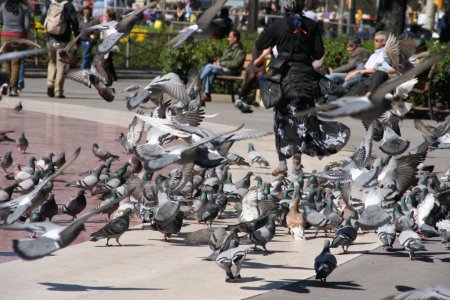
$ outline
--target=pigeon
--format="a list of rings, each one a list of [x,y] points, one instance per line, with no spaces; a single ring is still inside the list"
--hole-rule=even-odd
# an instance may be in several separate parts
[[[327,238],[328,234],[328,230],[331,221],[326,217],[320,213],[306,205],[305,204],[302,208],[304,212],[306,219],[307,223],[316,228],[316,232],[314,237],[316,237],[320,229],[323,229]]]
[[[394,130],[387,126],[385,126],[383,137],[383,141],[379,148],[381,151],[388,155],[398,155],[403,153],[409,146],[410,142],[400,137]]]
[[[108,81],[104,79],[99,75],[100,71],[92,71],[92,68],[94,68],[95,64],[91,65],[91,70],[70,70],[64,74],[64,77],[85,85],[90,88],[94,86],[98,93],[104,100],[108,102],[113,102],[114,98],[115,89],[108,86]]]
[[[183,225],[183,221],[184,215],[182,211],[178,211],[173,218],[165,222],[154,219],[154,222],[149,226],[150,227],[146,226],[142,229],[146,229],[148,228],[161,232],[164,236],[164,241],[168,241],[168,240],[172,234],[177,234],[180,232],[181,228]]]
[[[292,237],[296,240],[304,240],[305,238],[304,233],[306,221],[305,217],[303,213],[299,211],[299,198],[297,197],[292,200],[292,205],[286,217],[286,220],[287,226]]]
[[[225,282],[235,282],[241,279],[240,271],[241,269],[247,253],[245,249],[237,247],[238,248],[232,248],[221,253],[217,256],[216,260],[216,264],[224,270],[226,274]]]
[[[80,190],[75,198],[71,200],[64,205],[63,205],[61,210],[63,214],[65,214],[69,215],[73,217],[73,220],[76,219],[78,214],[86,208],[87,203],[84,190]]]
[[[273,238],[275,234],[275,217],[277,217],[273,214],[270,214],[268,218],[267,223],[262,227],[250,233],[249,236],[250,240],[254,243],[254,250],[256,251],[258,245],[262,246],[266,254],[270,252],[266,249],[266,244],[273,239]]]
[[[185,42],[191,39],[195,33],[197,37],[209,38],[213,31],[215,26],[217,26],[213,20],[217,13],[224,5],[228,1],[224,0],[219,0],[214,2],[211,6],[202,13],[197,22],[182,30],[173,38],[165,45],[170,47],[171,50],[174,50],[178,48]]]
[[[348,252],[349,245],[353,243],[357,236],[357,232],[355,228],[351,225],[351,220],[352,219],[349,218],[345,219],[345,221],[344,226],[338,229],[335,233],[335,235],[331,243],[330,247],[333,248],[340,246],[342,247],[344,253]]]
[[[11,52],[11,50],[17,49],[17,47],[24,45],[30,46],[36,48],[41,48],[41,46],[32,41],[28,39],[25,39],[21,38],[19,39],[11,40],[7,42],[3,43],[3,44],[0,49],[0,53],[4,53],[6,51]]]
[[[23,107],[22,103],[20,100],[15,106],[13,109],[15,113],[20,113],[22,111]]]
[[[167,73],[167,74],[154,78],[149,84],[140,91],[133,97],[130,97],[127,101],[127,108],[132,111],[143,103],[147,102],[149,100],[153,100],[155,104],[159,105],[158,101],[163,94],[167,94],[171,97],[182,102],[183,105],[186,105],[190,99],[185,85],[179,76],[175,73]]]
[[[19,60],[26,57],[35,55],[35,56],[48,53],[48,49],[44,48],[39,48],[41,49],[33,49],[29,50],[17,51],[10,52],[3,54],[0,55],[0,63],[4,62],[5,61],[14,61]]]
[[[16,254],[25,260],[32,260],[44,257],[58,250],[66,247],[71,244],[84,229],[85,229],[84,224],[89,218],[115,204],[119,202],[129,195],[127,194],[115,200],[88,212],[76,220],[72,221],[69,225],[65,226],[58,225],[50,222],[41,222],[20,224],[6,225],[0,227],[0,229],[13,230],[25,230],[33,232],[45,232],[41,237],[34,239],[27,239],[13,240],[13,248]]]
[[[405,249],[409,252],[409,256],[411,260],[414,260],[414,253],[418,251],[426,251],[425,247],[422,243],[422,241],[419,235],[415,232],[405,225],[404,225],[402,230],[399,236],[399,241],[400,243],[403,247]]]
[[[99,147],[100,146],[96,143],[95,142],[92,146],[92,151],[94,155],[95,156],[97,157],[99,161],[105,161],[109,158],[111,157],[115,159],[119,159],[119,156],[113,154]]]
[[[253,163],[258,163],[260,167],[262,165],[264,165],[266,167],[270,166],[269,165],[269,162],[257,151],[255,149],[253,144],[249,142],[248,147],[248,156],[251,162],[251,165],[255,164]]]
[[[39,211],[39,215],[46,219],[48,218],[50,222],[54,216],[58,214],[58,210],[59,210],[55,200],[54,194],[50,193],[47,199],[44,203],[41,204]]]
[[[124,16],[120,22],[114,21],[103,23],[89,27],[83,30],[90,32],[97,30],[105,31],[106,35],[102,43],[98,46],[97,51],[98,55],[102,54],[105,55],[118,43],[120,39],[124,37],[130,33],[133,27],[141,18],[142,14],[144,11],[157,5],[159,1],[154,1],[137,9],[130,13]]]
[[[11,224],[16,221],[24,214],[30,213],[32,211],[36,208],[45,200],[48,186],[51,181],[61,174],[64,170],[74,162],[78,156],[82,148],[78,148],[66,163],[65,165],[52,175],[44,179],[29,193],[20,196],[13,199],[8,202],[0,204],[0,209],[4,207],[12,207],[17,206],[13,213],[8,216],[6,220],[6,224]]]
[[[327,278],[333,271],[336,267],[337,266],[337,262],[336,257],[332,254],[330,252],[330,242],[327,238],[324,242],[324,244],[322,252],[315,258],[314,267],[316,274],[316,279],[320,279],[324,284],[326,282]]]
[[[17,139],[16,142],[17,147],[20,152],[25,153],[29,145],[28,139],[25,137],[25,133],[23,132],[22,132]]]
[[[136,117],[133,117],[133,119],[128,128],[128,132],[126,135],[122,133],[120,133],[118,140],[124,149],[124,153],[131,154],[133,153],[133,147],[137,145],[140,142],[144,128],[144,122]]]
[[[106,246],[110,246],[108,241],[112,238],[115,239],[118,245],[123,246],[119,241],[120,236],[126,231],[128,230],[129,226],[129,216],[132,211],[132,208],[127,208],[120,216],[112,220],[107,224],[97,231],[91,234],[91,241],[97,241],[101,239],[106,238]]]
[[[384,112],[392,108],[392,104],[390,100],[385,98],[386,94],[390,92],[399,85],[410,80],[417,75],[428,69],[434,64],[438,63],[446,53],[446,49],[437,53],[432,55],[421,63],[402,74],[402,75],[387,81],[380,85],[373,93],[363,96],[344,96],[332,102],[317,106],[313,108],[297,113],[297,115],[304,115],[319,112],[319,115],[326,118],[334,118],[338,117],[351,116],[359,119],[363,119],[369,122],[379,117]]]
[[[416,289],[409,291],[403,292],[399,294],[386,297],[382,300],[412,300],[429,299],[450,300],[450,288],[445,286],[434,286],[420,289]]]
[[[396,234],[395,225],[392,223],[388,223],[379,227],[377,230],[377,234],[383,246],[383,247],[386,251],[390,251],[393,249],[393,245],[396,238]]]
[[[412,63],[408,60],[415,52],[416,47],[418,46],[418,42],[416,39],[406,38],[398,41],[394,34],[390,33],[385,45],[383,52],[383,56],[386,62],[400,74],[404,73],[408,70],[414,67]]]
[[[5,174],[6,174],[6,170],[13,164],[12,151],[14,150],[9,150],[2,156],[4,157],[0,157],[0,166]]]
[[[102,171],[105,167],[105,164],[103,164],[96,169],[94,173],[86,176],[82,179],[75,181],[67,183],[66,186],[78,187],[78,188],[91,191],[91,195],[93,190],[97,185],[98,184],[100,175]]]

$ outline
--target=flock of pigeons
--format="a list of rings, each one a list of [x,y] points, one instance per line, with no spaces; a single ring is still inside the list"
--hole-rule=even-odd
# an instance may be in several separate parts
[[[197,70],[190,70],[186,85],[175,73],[158,76],[145,87],[132,86],[120,92],[127,93],[127,108],[135,113],[126,134],[121,133],[118,139],[129,160],[116,170],[110,169],[119,157],[96,144],[92,144],[92,152],[101,164],[66,185],[80,189],[77,196],[63,205],[57,204],[52,193],[53,181],[78,158],[79,148],[67,160],[64,152],[56,156],[52,153],[39,160],[32,157],[26,166],[14,163],[11,149],[0,158],[0,166],[5,176],[13,184],[0,190],[0,217],[2,230],[25,230],[33,233],[33,238],[13,240],[13,249],[22,259],[31,260],[41,258],[71,244],[84,228],[84,223],[95,214],[105,213],[109,221],[99,230],[91,234],[92,241],[115,239],[120,246],[120,236],[128,230],[131,216],[142,218],[143,228],[159,231],[169,243],[171,235],[179,233],[186,219],[193,219],[208,226],[185,236],[186,244],[208,244],[213,252],[208,258],[215,261],[225,272],[227,282],[239,281],[241,268],[248,252],[244,244],[254,245],[254,250],[269,253],[267,246],[274,238],[276,226],[286,226],[294,239],[306,239],[307,229],[315,231],[314,239],[322,229],[326,236],[332,232],[332,240],[325,238],[323,250],[314,261],[315,277],[324,282],[338,265],[329,247],[342,247],[344,254],[358,236],[359,231],[376,230],[385,250],[391,251],[396,237],[413,260],[416,252],[426,250],[421,238],[440,236],[445,244],[450,244],[450,188],[445,184],[450,174],[440,179],[433,172],[433,167],[422,164],[430,150],[448,149],[450,145],[450,119],[433,127],[416,120],[414,125],[424,138],[424,142],[410,149],[410,143],[401,137],[399,122],[406,112],[403,101],[384,96],[396,88],[396,95],[402,95],[402,85],[443,56],[439,53],[390,82],[385,83],[367,97],[347,97],[326,106],[318,106],[317,111],[327,110],[325,117],[349,115],[361,117],[368,132],[354,154],[344,161],[327,165],[324,170],[307,174],[300,170],[285,177],[280,175],[272,182],[265,182],[251,171],[238,181],[233,180],[230,166],[269,166],[267,161],[249,142],[247,159],[229,151],[235,142],[259,138],[271,134],[259,130],[243,131],[242,125],[228,132],[217,133],[200,126],[205,116],[200,99],[201,85]],[[105,100],[112,101],[114,95],[101,66],[102,57],[130,30],[137,18],[139,9],[119,22],[97,25],[98,29],[107,31],[107,38],[100,48],[91,70],[68,73],[69,78],[82,78],[89,85],[95,86]],[[19,151],[27,152],[28,142],[23,132],[15,140],[7,136],[13,131],[1,130],[0,143],[15,143]],[[103,200],[96,208],[80,215],[86,207],[86,192]],[[216,218],[237,217],[237,223],[226,227],[212,227]],[[73,217],[68,225],[52,223],[52,218],[60,213]],[[372,150],[374,142],[379,142],[385,157],[375,157]],[[19,114],[23,108],[21,102],[14,110]],[[155,106],[150,109],[142,105],[149,102]],[[173,164],[179,167],[166,172]],[[162,170],[154,179],[154,173]],[[152,3],[142,9],[156,5]]]

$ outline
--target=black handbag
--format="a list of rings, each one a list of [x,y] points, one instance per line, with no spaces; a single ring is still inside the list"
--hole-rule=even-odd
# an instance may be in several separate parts
[[[261,92],[261,96],[263,104],[266,109],[271,108],[277,105],[281,100],[283,96],[281,85],[281,80],[284,75],[289,67],[288,61],[282,59],[276,58],[272,58],[269,63],[269,70],[266,74],[266,81],[263,88]]]

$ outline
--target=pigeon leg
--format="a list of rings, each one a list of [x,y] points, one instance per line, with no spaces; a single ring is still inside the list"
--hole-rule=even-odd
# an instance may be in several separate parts
[[[119,246],[124,246],[119,242],[119,238],[116,238],[116,241]]]
[[[110,246],[109,243],[109,237],[108,239],[107,237],[106,246]]]
[[[273,252],[268,251],[265,246],[264,244],[263,247],[263,248],[265,252],[265,254],[270,254]]]
[[[409,252],[410,260],[413,261],[414,260],[412,252]]]
[[[319,232],[319,229],[316,229],[316,234],[315,232],[314,238],[316,238]]]
[[[325,228],[324,230],[325,235],[326,239],[328,236],[328,232]]]

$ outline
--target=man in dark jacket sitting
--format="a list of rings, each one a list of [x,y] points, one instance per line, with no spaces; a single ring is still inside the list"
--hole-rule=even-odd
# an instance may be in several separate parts
[[[329,68],[330,74],[326,75],[327,78],[333,81],[338,84],[342,84],[347,73],[357,68],[361,69],[369,58],[369,54],[368,50],[362,47],[361,43],[359,38],[351,38],[347,43],[346,49],[349,54],[349,59],[347,63],[335,69]]]
[[[229,47],[225,51],[220,59],[211,64],[208,64],[200,70],[200,78],[203,82],[203,94],[201,98],[202,102],[211,101],[211,97],[212,85],[216,74],[220,74],[239,75],[242,69],[245,59],[246,54],[240,41],[240,32],[237,30],[231,30],[228,36]]]

